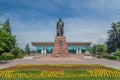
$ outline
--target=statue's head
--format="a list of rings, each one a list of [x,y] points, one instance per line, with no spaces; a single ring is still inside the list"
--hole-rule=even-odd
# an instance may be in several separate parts
[[[59,17],[59,21],[62,21],[61,17],[60,19]]]

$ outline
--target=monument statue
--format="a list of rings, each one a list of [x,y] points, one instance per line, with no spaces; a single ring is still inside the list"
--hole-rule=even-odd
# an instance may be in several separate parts
[[[57,27],[56,25],[57,29],[57,36],[63,36],[64,32],[64,23],[60,17],[58,22],[57,23]]]
[[[64,22],[60,19],[62,18],[59,18],[59,22],[58,20],[56,27],[57,27],[57,36],[55,37],[53,51],[52,52],[52,56],[55,57],[71,57],[69,55],[68,46],[66,41],[66,37],[64,35],[63,37],[64,31]]]

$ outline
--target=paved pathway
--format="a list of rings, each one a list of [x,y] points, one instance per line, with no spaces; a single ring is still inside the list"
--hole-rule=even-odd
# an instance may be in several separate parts
[[[49,55],[45,56],[47,55],[38,55],[36,56],[33,57],[35,58],[31,58],[32,56],[29,58],[28,57],[23,59],[17,59],[8,61],[4,61],[0,62],[0,69],[1,69],[13,66],[20,64],[100,64],[104,66],[111,67],[117,69],[119,69],[120,71],[120,61],[110,60],[105,59],[101,59],[94,57],[91,59],[90,58],[88,59],[85,58],[81,55],[71,55],[71,57],[69,58],[57,58],[59,57],[55,58],[54,58]]]

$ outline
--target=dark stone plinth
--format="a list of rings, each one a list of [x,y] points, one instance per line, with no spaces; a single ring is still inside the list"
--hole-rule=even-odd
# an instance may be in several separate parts
[[[55,57],[69,57],[68,46],[66,42],[66,38],[63,36],[56,36],[55,38],[54,47],[52,52],[52,56]]]

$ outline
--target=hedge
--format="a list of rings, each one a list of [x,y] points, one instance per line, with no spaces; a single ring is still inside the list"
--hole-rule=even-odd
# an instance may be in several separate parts
[[[14,55],[10,53],[4,53],[0,56],[0,60],[10,60],[14,59]]]

